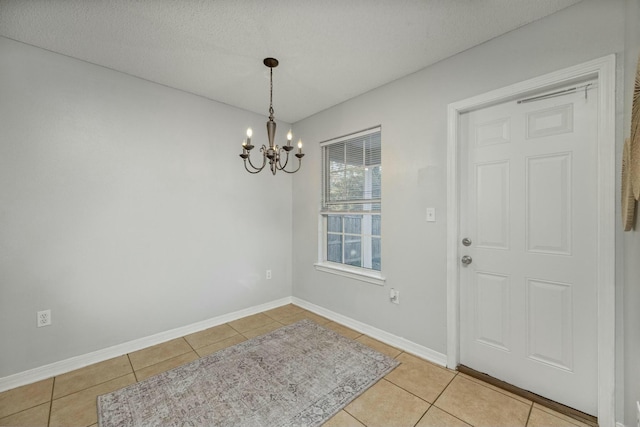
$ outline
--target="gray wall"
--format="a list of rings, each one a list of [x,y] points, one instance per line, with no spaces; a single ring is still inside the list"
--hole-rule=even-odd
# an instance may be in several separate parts
[[[625,424],[629,427],[636,425],[636,401],[640,400],[640,237],[638,215],[636,215],[636,226],[635,230],[625,233],[621,241],[623,270],[623,311],[624,319],[621,334],[624,338],[623,350],[624,358],[624,364],[620,370],[623,374],[622,385],[624,392],[624,415]],[[640,0],[627,0],[626,19],[626,45],[624,67],[624,81],[625,85],[624,98],[624,136],[629,138],[632,99],[634,82],[640,49]]]
[[[613,53],[618,53],[618,69],[621,83],[624,60],[626,0],[586,0],[576,5],[436,64],[410,76],[396,81],[294,124],[295,133],[306,136],[307,157],[316,164],[305,169],[293,181],[293,251],[294,255],[293,291],[295,296],[407,339],[442,353],[446,353],[446,171],[447,107],[449,103]],[[317,271],[312,267],[318,256],[318,217],[320,198],[320,163],[318,142],[379,124],[382,126],[383,151],[382,270],[387,279],[386,286],[382,287]],[[621,146],[623,105],[621,101],[617,105],[618,127],[617,146]],[[389,304],[388,291],[392,287],[401,291],[401,305]],[[424,222],[426,207],[436,207],[438,220],[434,223]],[[618,324],[622,325],[622,301],[618,300]],[[622,404],[617,410],[617,418],[622,419]],[[623,91],[621,85],[617,91],[621,100]]]
[[[617,151],[621,151],[623,133],[627,136],[633,72],[640,45],[638,0],[585,0],[579,4],[295,124],[295,133],[305,137],[305,167],[295,176],[251,176],[242,170],[237,147],[247,126],[262,130],[264,117],[5,39],[0,37],[0,265],[0,377],[291,295],[301,298],[444,353],[446,349],[446,104],[611,53],[618,53],[619,86]],[[320,165],[318,142],[381,123],[384,142],[383,270],[388,279],[385,288],[315,271],[312,264],[317,260]],[[617,360],[618,419],[630,426],[635,424],[635,401],[640,399],[640,285],[640,233],[622,233],[617,228],[617,275],[618,279]],[[53,326],[35,329],[35,311],[52,308]],[[401,305],[388,303],[388,288],[401,290]],[[424,222],[425,207],[437,208],[437,223]],[[264,281],[264,269],[272,268],[274,280]]]
[[[291,177],[246,174],[238,156],[246,128],[264,129],[264,117],[0,37],[0,343],[0,377],[186,325],[291,295]],[[51,308],[53,325],[36,329],[36,311]],[[265,269],[273,269],[273,280],[265,281]],[[256,140],[267,137],[256,131]]]

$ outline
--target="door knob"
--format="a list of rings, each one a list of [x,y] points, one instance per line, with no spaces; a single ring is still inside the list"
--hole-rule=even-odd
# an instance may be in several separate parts
[[[470,256],[466,255],[461,258],[461,260],[462,264],[467,265],[471,264],[472,262],[472,258]]]
[[[462,240],[462,244],[465,246],[469,246],[473,243],[472,242],[469,238],[463,238]]]

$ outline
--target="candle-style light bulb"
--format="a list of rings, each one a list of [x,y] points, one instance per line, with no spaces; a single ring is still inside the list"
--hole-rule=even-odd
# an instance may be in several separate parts
[[[249,147],[249,149],[253,148],[253,146],[251,144],[252,129],[250,128],[248,128],[246,134],[247,134],[247,138],[245,141],[245,145]]]
[[[302,146],[302,142],[303,141],[299,140],[298,145],[298,153],[301,153]]]
[[[287,140],[289,145],[290,145],[292,138],[292,133],[291,128],[287,134]]]

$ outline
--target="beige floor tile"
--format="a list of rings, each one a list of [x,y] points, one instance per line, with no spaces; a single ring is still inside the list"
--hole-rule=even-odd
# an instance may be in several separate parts
[[[402,364],[385,376],[386,379],[404,389],[429,402],[433,403],[456,375],[448,370],[414,356],[403,353],[396,358]]]
[[[197,354],[201,357],[207,356],[220,350],[240,343],[246,341],[246,339],[242,334],[237,334],[237,335],[204,347],[196,349]]]
[[[374,427],[379,426],[383,427],[394,426],[398,427],[407,426],[414,426],[431,405],[402,389],[383,379],[378,382],[346,407],[344,410],[368,427]]]
[[[309,319],[302,314],[304,313],[298,313],[293,315],[285,317],[279,318],[277,321],[283,325],[290,325],[298,322],[304,319]]]
[[[489,388],[521,401],[526,404],[531,405],[533,401],[530,400],[510,392],[505,390],[501,388],[485,382],[479,379],[475,378],[463,373],[459,373],[458,375],[467,379],[475,382]]]
[[[45,427],[48,425],[50,406],[50,402],[48,402],[9,416],[5,418],[0,419],[0,426],[24,427]]]
[[[88,366],[56,377],[54,386],[53,399],[61,397],[125,375],[133,372],[129,359],[126,355],[122,356]]]
[[[537,403],[533,403],[533,408],[547,413],[553,416],[569,422],[580,427],[590,427],[590,425],[580,421],[568,416],[555,411],[549,408],[544,406]]]
[[[303,312],[301,313],[304,317],[309,319],[320,325],[324,325],[329,322],[330,322],[330,320],[324,317],[312,312],[307,310],[303,310]]]
[[[392,358],[394,358],[402,352],[394,347],[393,347],[383,343],[365,335],[362,335],[355,340],[374,349]]]
[[[118,378],[55,400],[52,403],[50,423],[50,427],[88,426],[97,423],[97,396],[114,391],[136,382],[133,373],[128,375]]]
[[[261,313],[259,313],[254,315],[239,319],[228,323],[231,327],[240,333],[246,332],[255,329],[259,328],[274,322],[272,318]]]
[[[437,400],[435,406],[476,427],[488,426],[495,427],[506,426],[510,427],[525,426],[531,405],[527,404],[465,378],[458,376],[451,383]]]
[[[466,423],[450,414],[449,414],[434,406],[431,406],[427,412],[423,417],[418,423],[415,427],[472,427]]]
[[[352,416],[343,410],[342,410],[322,425],[324,427],[366,427]]]
[[[188,335],[183,338],[195,349],[201,348],[206,346],[229,338],[239,333],[227,324],[220,325],[210,328],[203,331]]]
[[[192,351],[193,350],[184,338],[179,338],[128,354],[135,372],[141,369]]]
[[[303,309],[299,307],[292,304],[288,304],[271,310],[265,311],[264,314],[270,317],[274,320],[279,322],[283,319],[294,315],[303,311]]]
[[[143,381],[143,380],[166,371],[176,368],[180,366],[198,359],[199,358],[195,351],[192,351],[176,357],[147,367],[135,372],[135,375],[138,381]]]
[[[247,331],[241,334],[248,339],[250,339],[262,335],[266,334],[282,327],[283,325],[277,322],[271,323],[258,328]]]
[[[355,339],[361,335],[363,335],[360,332],[356,331],[338,323],[331,321],[323,325],[323,326],[336,332],[346,337],[351,339]]]
[[[293,315],[279,319],[278,321],[284,325],[292,324],[305,319],[313,321],[319,325],[323,325],[329,322],[329,319],[327,319],[314,313],[304,310]]]
[[[0,393],[0,418],[2,418],[42,404],[51,400],[54,378],[19,387]]]
[[[541,410],[534,407],[531,411],[531,413],[526,427],[575,427],[578,425],[571,422],[561,418],[555,416],[547,412]]]

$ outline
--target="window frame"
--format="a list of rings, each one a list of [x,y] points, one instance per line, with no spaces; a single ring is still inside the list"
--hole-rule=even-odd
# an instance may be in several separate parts
[[[328,243],[328,218],[332,213],[324,209],[324,200],[327,182],[324,183],[326,163],[325,165],[324,147],[333,144],[379,132],[381,133],[381,126],[375,126],[370,128],[339,137],[324,141],[320,143],[322,156],[320,165],[322,178],[320,212],[318,216],[318,262],[314,264],[316,270],[381,286],[384,286],[386,279],[381,270],[375,270],[365,267],[352,266],[352,265],[328,261],[327,247]],[[352,215],[382,215],[381,210],[376,212],[360,212],[354,211]],[[336,212],[336,215],[348,215],[348,213],[340,212]],[[382,232],[380,232],[379,240],[382,240]],[[343,223],[342,235],[345,235]],[[379,202],[381,204],[381,196]]]

